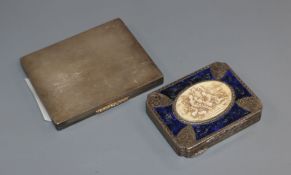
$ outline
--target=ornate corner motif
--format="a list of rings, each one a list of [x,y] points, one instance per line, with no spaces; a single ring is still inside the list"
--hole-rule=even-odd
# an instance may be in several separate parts
[[[236,101],[237,104],[244,109],[247,110],[251,112],[255,112],[262,109],[262,105],[260,101],[257,97],[253,96],[249,97],[245,97]]]
[[[166,106],[171,105],[172,101],[170,98],[162,94],[158,93],[155,92],[155,93],[150,94],[148,97],[148,104],[153,107],[164,106]]]
[[[179,145],[180,146],[184,148],[189,148],[193,146],[196,142],[196,141],[195,137],[196,139],[195,133],[191,125],[189,125],[187,126],[180,131],[176,137],[176,140]]]
[[[214,78],[218,80],[222,78],[223,78],[223,77],[225,74],[230,68],[226,63],[218,62],[216,62],[212,64],[211,63],[210,68],[211,72],[213,77],[216,77]]]

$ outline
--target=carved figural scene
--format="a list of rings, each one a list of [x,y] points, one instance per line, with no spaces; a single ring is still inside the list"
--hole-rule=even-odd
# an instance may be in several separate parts
[[[211,146],[219,142],[256,122],[260,120],[262,108],[262,105],[259,99],[234,72],[226,63],[215,62],[195,72],[160,89],[149,94],[147,100],[147,110],[148,114],[154,123],[170,144],[179,156],[191,157],[200,154],[206,150]]]
[[[178,96],[175,104],[174,109],[178,117],[186,122],[195,123],[202,123],[210,120],[215,118],[228,109],[231,104],[233,100],[233,95],[232,91],[230,87],[224,83],[217,81],[206,81],[199,83],[195,84],[187,89]]]

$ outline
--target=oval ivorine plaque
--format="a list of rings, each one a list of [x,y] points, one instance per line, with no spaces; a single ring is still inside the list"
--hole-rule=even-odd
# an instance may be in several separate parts
[[[220,81],[210,80],[211,81],[206,81],[195,84],[191,86],[179,94],[175,101],[174,106],[174,110],[178,118],[185,122],[196,123],[203,123],[214,120],[229,109],[232,104],[233,100],[233,93],[231,88],[226,84]]]

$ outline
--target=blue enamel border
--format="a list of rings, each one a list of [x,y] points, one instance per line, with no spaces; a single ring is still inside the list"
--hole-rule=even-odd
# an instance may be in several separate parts
[[[243,85],[233,74],[230,70],[226,72],[224,76],[224,77],[220,80],[228,84],[233,88],[235,92],[236,100],[240,99],[244,97],[248,97],[252,95],[251,94]]]
[[[249,114],[250,112],[245,110],[234,103],[234,104],[227,114],[225,114],[217,120],[206,124],[198,124],[192,125],[196,135],[197,140],[201,139],[209,135],[214,132],[219,130],[237,120]],[[202,81],[211,80],[215,80],[214,76],[211,73],[210,67],[192,75],[160,91],[160,92],[168,97],[173,100],[174,100],[181,91],[191,85]],[[164,123],[175,136],[187,125],[179,121],[173,112],[172,105],[168,105],[170,106],[156,107],[155,110],[159,115],[161,119]],[[219,80],[226,83],[231,86],[234,90],[235,94],[237,100],[242,98],[251,96],[251,94],[244,86],[236,77],[231,71],[227,71],[224,76]]]
[[[196,138],[197,140],[201,139],[206,136],[214,132],[219,130],[237,120],[246,115],[250,113],[250,112],[243,109],[236,104],[234,104],[229,112],[222,117],[215,121],[207,124],[197,125],[192,125],[193,128],[196,134]]]
[[[160,116],[162,120],[166,125],[172,132],[175,135],[177,135],[180,131],[182,129],[187,125],[183,123],[178,120],[174,114],[172,110],[172,106],[171,105],[169,106],[162,107],[158,107],[157,106],[156,111]]]
[[[228,113],[221,117],[217,120],[207,124],[193,125],[192,126],[195,132],[197,140],[201,139],[206,136],[228,125],[233,122],[250,113],[250,112],[243,109],[236,104],[234,104]],[[183,129],[186,125],[178,120],[174,114],[172,109],[172,105],[168,106],[160,107],[155,108],[156,112],[158,113],[162,120],[165,124],[172,132],[175,136],[179,133],[181,129]]]
[[[186,78],[187,79],[182,80],[179,82],[173,85],[168,87],[160,92],[161,93],[167,96],[171,99],[174,100],[179,93],[180,92],[187,87],[198,82],[203,81],[209,80],[213,80],[214,78],[211,73],[210,68],[203,70],[202,71],[195,74]]]

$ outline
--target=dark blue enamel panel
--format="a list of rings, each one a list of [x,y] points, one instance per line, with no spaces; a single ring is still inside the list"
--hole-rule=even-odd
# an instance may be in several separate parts
[[[173,113],[171,104],[170,106],[160,107],[155,108],[156,111],[159,115],[168,128],[171,130],[174,135],[177,135],[180,131],[180,130],[186,126],[186,125],[182,123],[177,119]]]
[[[209,124],[192,125],[194,130],[196,134],[196,139],[198,140],[212,133],[221,129],[231,123],[245,116],[251,112],[249,112],[243,109],[236,104],[235,103],[228,113],[218,119],[218,120],[208,123]],[[171,104],[170,106],[160,107],[155,108],[156,112],[158,113],[162,120],[175,136],[176,135],[180,132],[181,128],[182,129],[187,125],[185,124],[180,122],[175,116],[172,109],[172,108]]]
[[[180,92],[187,87],[198,82],[203,81],[209,80],[213,80],[213,77],[211,73],[210,68],[203,70],[181,81],[161,91],[161,93],[167,96],[171,99],[175,99],[176,97],[179,93]]]
[[[236,104],[234,104],[230,111],[226,114],[217,120],[213,122],[206,124],[197,125],[193,125],[193,128],[196,134],[196,139],[198,140],[210,134],[223,128],[229,124],[235,121],[248,114],[249,114],[249,112],[243,109]]]
[[[227,71],[223,78],[220,80],[223,81],[228,84],[233,88],[235,92],[236,100],[244,97],[248,97],[251,96],[250,92],[243,86],[239,80],[235,77],[231,71]]]

